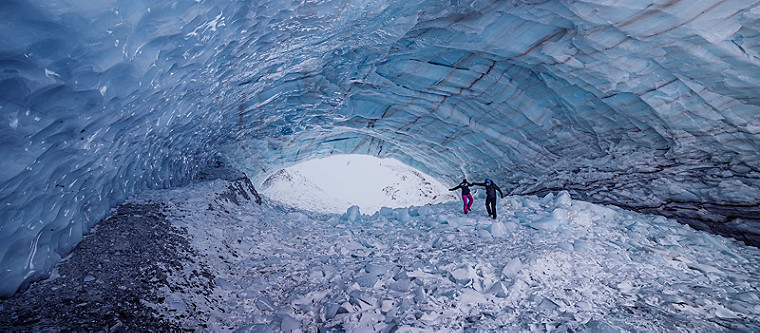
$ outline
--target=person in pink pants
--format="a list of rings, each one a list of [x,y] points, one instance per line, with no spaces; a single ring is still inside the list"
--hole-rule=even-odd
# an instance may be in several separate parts
[[[462,199],[464,204],[463,208],[466,215],[471,209],[472,204],[473,200],[472,196],[470,192],[469,186],[472,186],[472,184],[468,183],[466,179],[464,179],[460,184],[453,188],[449,189],[449,191],[453,191],[458,189],[462,189]]]

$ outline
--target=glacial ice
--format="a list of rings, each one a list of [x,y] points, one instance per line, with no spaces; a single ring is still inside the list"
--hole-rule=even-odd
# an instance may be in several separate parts
[[[760,328],[760,269],[760,250],[723,237],[694,229],[673,220],[570,199],[561,193],[550,196],[514,196],[499,202],[500,218],[493,222],[480,204],[466,217],[476,222],[467,224],[448,222],[464,216],[457,202],[385,210],[394,212],[417,211],[409,220],[400,220],[400,214],[363,214],[361,219],[334,224],[324,222],[341,219],[339,215],[294,211],[292,207],[224,204],[221,209],[207,210],[224,183],[215,181],[173,190],[155,191],[142,200],[170,203],[167,213],[172,221],[186,228],[196,254],[195,261],[170,278],[179,280],[190,271],[205,266],[217,275],[212,293],[204,298],[196,291],[165,288],[166,297],[176,303],[159,305],[159,312],[181,318],[189,328],[199,319],[210,326],[247,332],[277,329],[337,331],[572,331],[576,332],[625,331],[755,331]],[[547,216],[561,204],[571,212],[586,211],[589,224],[565,223],[552,230],[534,230],[531,216]],[[485,239],[478,234],[496,224],[513,225],[507,236]],[[192,313],[193,307],[205,310]]]
[[[71,251],[87,232],[117,204],[148,190],[177,187],[212,177],[220,164],[250,177],[258,186],[270,172],[311,158],[348,153],[394,158],[447,182],[486,175],[513,194],[542,195],[565,188],[573,198],[677,218],[686,224],[760,245],[760,97],[759,8],[756,0],[662,2],[650,0],[625,1],[392,1],[195,1],[109,0],[92,2],[7,0],[0,3],[0,142],[0,286],[0,296],[8,296],[33,281],[46,277],[54,264]],[[569,220],[588,224],[588,218],[573,210]]]

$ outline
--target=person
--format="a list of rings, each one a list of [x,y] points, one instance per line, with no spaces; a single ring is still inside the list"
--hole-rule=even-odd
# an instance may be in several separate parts
[[[449,189],[449,191],[454,191],[461,188],[462,195],[462,199],[464,203],[464,213],[467,214],[471,210],[471,206],[473,202],[472,196],[470,192],[469,186],[473,185],[469,183],[464,178],[460,184],[453,188]]]
[[[485,200],[486,209],[490,217],[494,218],[495,220],[497,216],[496,211],[496,191],[498,191],[502,198],[504,198],[504,194],[498,186],[489,179],[485,179],[485,183],[471,183],[470,186],[484,186],[486,189],[486,202]]]

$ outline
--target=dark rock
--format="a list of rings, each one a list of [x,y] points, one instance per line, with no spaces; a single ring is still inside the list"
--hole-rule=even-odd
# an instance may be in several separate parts
[[[59,277],[34,284],[26,291],[0,301],[0,332],[31,331],[72,331],[139,332],[176,331],[182,330],[175,320],[161,317],[155,310],[145,304],[159,304],[162,300],[158,289],[167,284],[166,280],[172,269],[180,269],[193,255],[184,231],[172,225],[163,212],[164,208],[161,204],[135,204],[130,203],[119,206],[113,215],[100,222],[96,230],[81,242],[68,260],[62,261],[57,268]],[[203,270],[203,276],[214,276]]]

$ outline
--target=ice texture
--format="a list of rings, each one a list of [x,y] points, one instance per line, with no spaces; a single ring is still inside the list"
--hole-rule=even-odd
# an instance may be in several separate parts
[[[685,223],[760,245],[760,103],[760,9],[756,0],[654,1],[364,1],[360,0],[308,2],[272,0],[254,1],[38,1],[8,0],[0,2],[0,191],[0,297],[14,293],[19,286],[44,277],[114,205],[143,190],[186,185],[209,174],[205,171],[222,161],[244,172],[258,184],[266,174],[300,161],[333,154],[353,153],[395,158],[446,182],[488,176],[511,193],[543,195],[564,188],[575,198],[675,217]]]
[[[175,302],[158,304],[157,311],[166,318],[173,318],[182,327],[197,327],[199,321],[212,330],[251,332],[266,330],[373,332],[408,331],[491,331],[518,332],[539,331],[584,332],[757,331],[760,327],[760,249],[684,225],[670,219],[569,199],[561,193],[547,197],[517,196],[498,202],[499,218],[495,221],[487,216],[481,200],[466,217],[456,202],[408,208],[384,209],[382,214],[361,215],[356,208],[347,209],[347,215],[360,215],[362,219],[345,219],[339,214],[320,214],[281,206],[237,205],[215,201],[215,194],[223,183],[216,181],[174,190],[153,191],[145,200],[167,203],[166,213],[172,223],[186,230],[194,255],[192,261],[183,262],[184,270],[173,271],[167,281],[186,281],[196,270],[207,269],[216,276],[210,289],[205,284],[162,289],[164,297]],[[532,228],[532,222],[556,212],[558,205],[566,205],[569,221],[550,230]],[[573,216],[584,211],[588,224],[575,224]],[[505,236],[484,238],[481,233],[505,231]],[[418,211],[407,219],[400,219],[408,211]],[[510,226],[502,229],[492,227],[497,224]]]

